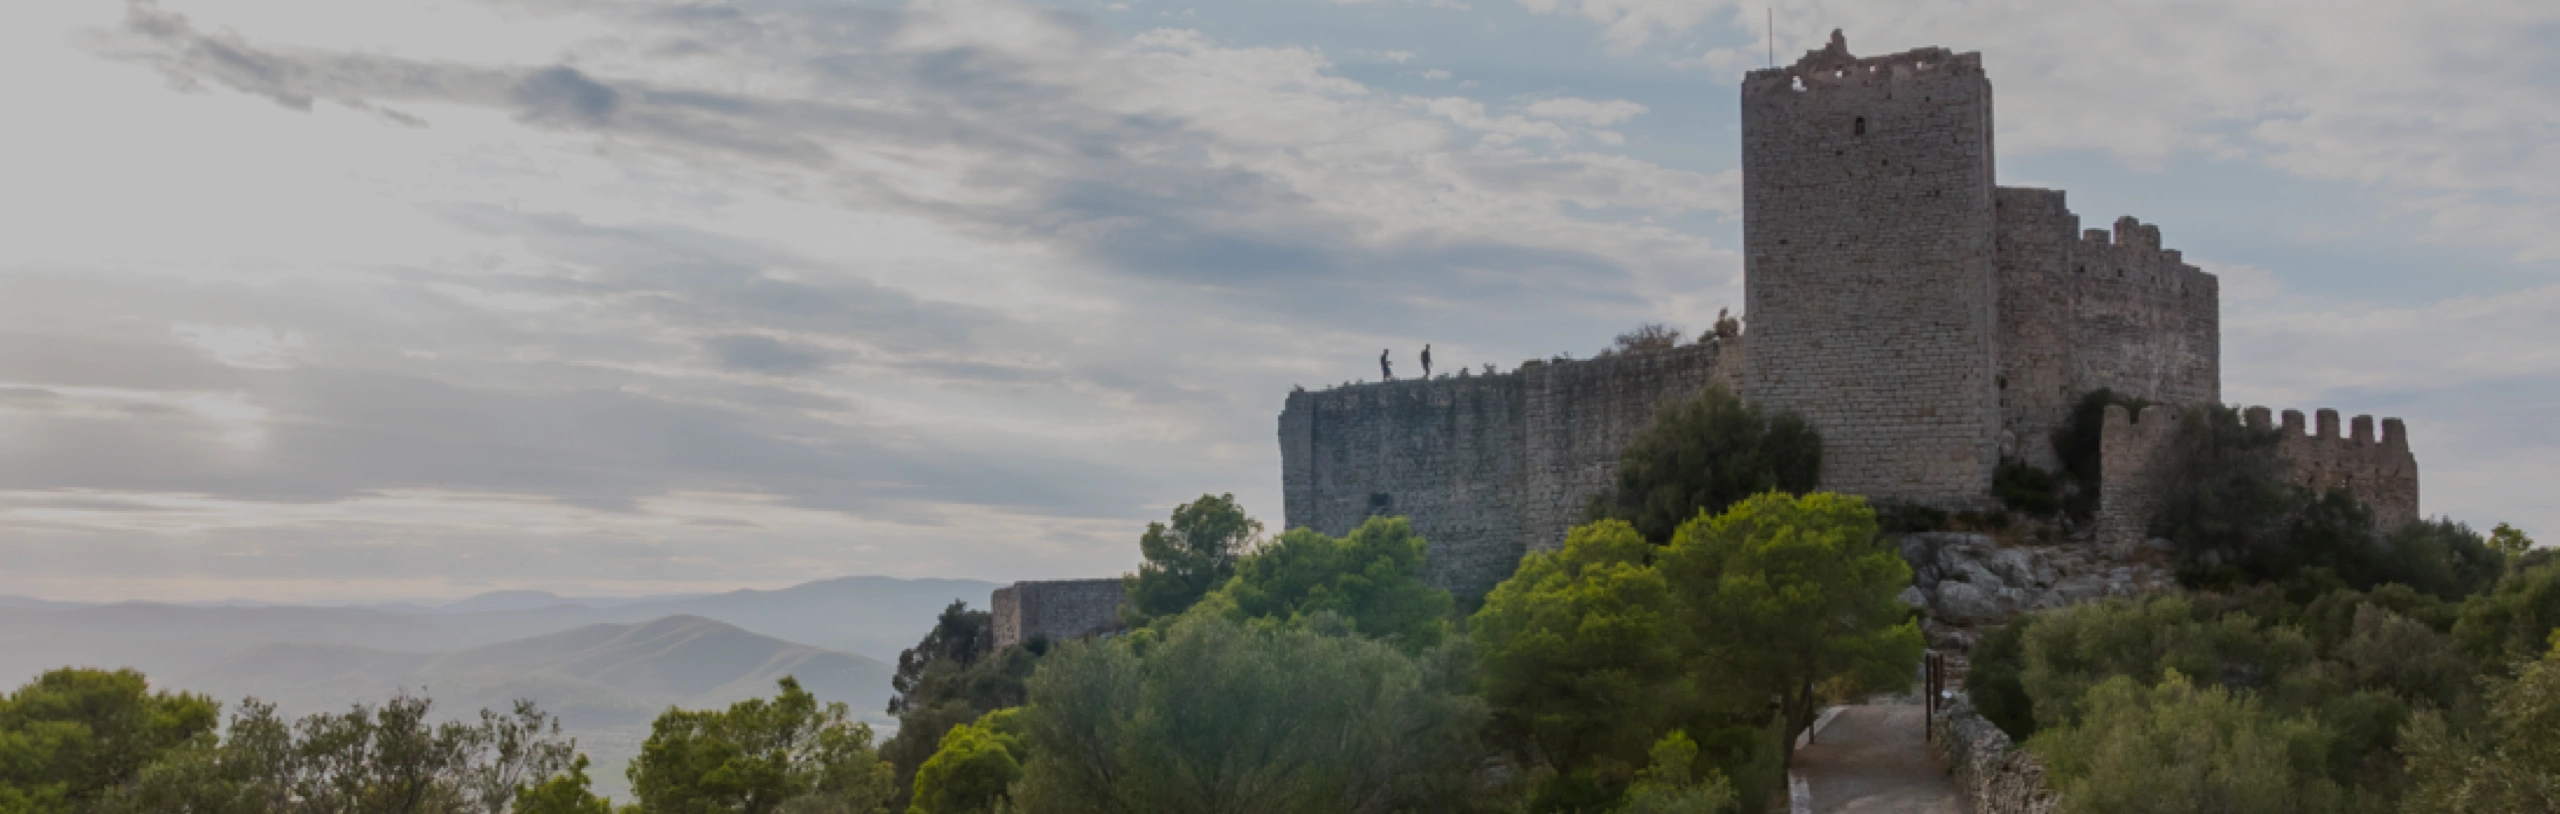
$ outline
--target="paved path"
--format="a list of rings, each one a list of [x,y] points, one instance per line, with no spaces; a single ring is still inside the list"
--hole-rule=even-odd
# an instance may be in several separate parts
[[[1922,729],[1923,709],[1917,705],[1860,705],[1841,708],[1829,725],[1818,730],[1817,742],[1796,750],[1790,786],[1803,792],[1791,807],[1802,814],[1963,814],[1955,787],[1930,757]]]

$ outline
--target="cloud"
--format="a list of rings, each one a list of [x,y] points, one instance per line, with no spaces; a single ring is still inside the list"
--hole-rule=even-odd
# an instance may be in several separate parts
[[[1568,120],[1601,127],[1623,123],[1649,110],[1643,105],[1623,99],[1599,101],[1568,97],[1539,100],[1522,108],[1528,115],[1543,118]]]
[[[2179,155],[2248,161],[2302,178],[2376,186],[2430,198],[2448,194],[2526,196],[2505,215],[2467,214],[2466,220],[2511,221],[2542,215],[2560,195],[2560,54],[2550,47],[2560,5],[2476,0],[2442,3],[2367,3],[2349,10],[2313,0],[2252,0],[2178,8],[2172,15],[2147,4],[2030,4],[1977,0],[1922,3],[1852,0],[1779,11],[1775,18],[1777,60],[1783,64],[1842,28],[1854,52],[1870,55],[1930,44],[1981,52],[2000,93],[1999,140],[2004,156],[2063,150],[2099,150],[2136,166],[2153,167]],[[1611,47],[1711,68],[1721,82],[1764,64],[1764,21],[1760,6],[1686,0],[1520,0],[1529,11],[1588,21]],[[2493,233],[2444,231],[2493,238],[2534,260],[2560,253],[2560,236],[2500,228]],[[2466,197],[2466,208],[2494,205]]]
[[[831,364],[831,355],[825,351],[791,344],[766,336],[750,334],[733,334],[705,338],[701,343],[723,367],[738,371],[787,376],[823,370]]]

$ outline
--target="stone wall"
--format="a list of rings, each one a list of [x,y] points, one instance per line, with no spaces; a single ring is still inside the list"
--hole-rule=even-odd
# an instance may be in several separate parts
[[[2316,427],[2307,435],[2301,411],[2284,410],[2277,453],[2289,466],[2299,482],[2319,492],[2338,487],[2348,490],[2372,510],[2378,527],[2392,530],[2420,519],[2418,470],[2400,418],[2383,418],[2380,437],[2376,438],[2374,417],[2367,415],[2353,417],[2347,436],[2339,435],[2339,413],[2330,409],[2316,410]],[[2243,413],[2251,427],[2268,428],[2269,409],[2254,406]]]
[[[1999,387],[2008,453],[2040,467],[2059,468],[2049,439],[2082,395],[2101,388],[2157,403],[2198,404],[2219,402],[2218,280],[2183,261],[2180,251],[2162,249],[2159,229],[2127,217],[2118,219],[2114,231],[2080,230],[2060,191],[2004,188],[1998,194],[2001,344]]]
[[[1125,591],[1123,578],[1096,579],[1018,582],[994,591],[989,602],[997,647],[1002,648],[1038,639],[1065,641],[1120,628],[1119,610]]]
[[[2052,814],[2060,809],[2060,799],[2048,781],[2040,761],[2031,754],[2016,747],[2006,733],[1976,713],[1968,700],[1959,695],[1940,707],[1932,722],[1930,746],[1934,757],[1947,768],[1970,814]]]
[[[2079,238],[2079,218],[2068,210],[2061,191],[2002,187],[1997,191],[2000,346],[2001,373],[1995,384],[1999,394],[2004,428],[2003,453],[2038,467],[2059,472],[2060,463],[2050,439],[2050,428],[2061,426],[2081,394],[2071,361],[2075,285],[2064,275]]]
[[[2176,406],[2154,405],[2134,414],[2121,405],[2109,405],[2105,412],[2100,445],[2100,501],[2094,520],[2096,541],[2118,556],[2129,554],[2149,537],[2149,526],[2161,505],[2163,485],[2154,473],[2155,462],[2175,439],[2178,423]]]
[[[1751,71],[1741,88],[1747,314],[1752,347],[1744,392],[1762,405],[1798,411],[1825,441],[1824,488],[1878,498],[1963,506],[1985,502],[1996,457],[1998,415],[1991,90],[1977,54],[1930,48],[1865,59],[1853,57],[1836,33],[1829,49],[1808,53],[1793,66]]]
[[[1524,552],[1557,548],[1593,496],[1608,486],[1623,448],[1662,405],[1694,396],[1711,384],[1738,386],[1743,339],[1727,340],[1582,361],[1530,362],[1510,374],[1453,376],[1291,393],[1279,420],[1286,524],[1341,536],[1374,515],[1407,516],[1429,545],[1427,570],[1432,583],[1464,594],[1480,594],[1512,573]]]
[[[2285,463],[2294,482],[2319,491],[2343,487],[2373,511],[2377,527],[2392,530],[2420,518],[2418,470],[2401,419],[2383,418],[2378,439],[2372,416],[2355,416],[2348,434],[2341,438],[2337,411],[2318,409],[2316,427],[2307,434],[2302,412],[2284,410],[2280,427],[2270,424],[2271,412],[2263,406],[2244,409],[2244,421],[2253,428],[2281,430],[2275,453]],[[2098,541],[2121,553],[2147,539],[2149,523],[2158,511],[2163,487],[2160,456],[2176,438],[2178,407],[2155,405],[2133,415],[2120,406],[2108,407],[2101,442],[2101,499],[2096,520]]]

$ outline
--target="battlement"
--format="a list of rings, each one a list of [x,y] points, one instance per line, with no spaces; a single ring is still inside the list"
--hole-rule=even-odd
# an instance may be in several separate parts
[[[2419,519],[2418,473],[2402,420],[2383,418],[2377,438],[2373,416],[2355,416],[2342,438],[2338,411],[2325,409],[2315,411],[2312,431],[2307,433],[2304,413],[2297,410],[2282,411],[2280,426],[2270,408],[2255,406],[2242,409],[2242,423],[2255,430],[2279,432],[2275,453],[2294,483],[2318,492],[2344,488],[2372,511],[2377,528],[2394,529]],[[2101,437],[2101,505],[2098,518],[2099,540],[2124,551],[2145,538],[2165,483],[2159,456],[2172,445],[2178,430],[2177,408],[2164,405],[2150,407],[2137,414],[2118,405],[2107,407]]]
[[[1826,48],[1808,51],[1793,65],[1748,71],[1742,84],[1743,96],[1780,93],[1820,93],[1855,87],[1873,87],[1948,76],[1980,76],[1982,72],[1979,52],[1956,53],[1944,47],[1925,47],[1897,53],[1861,58],[1849,54],[1842,32],[1835,30]]]

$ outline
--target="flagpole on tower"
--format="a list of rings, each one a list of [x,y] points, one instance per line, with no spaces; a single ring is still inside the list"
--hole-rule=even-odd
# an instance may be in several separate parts
[[[1767,34],[1769,67],[1774,67],[1774,7],[1763,7],[1767,14]]]

